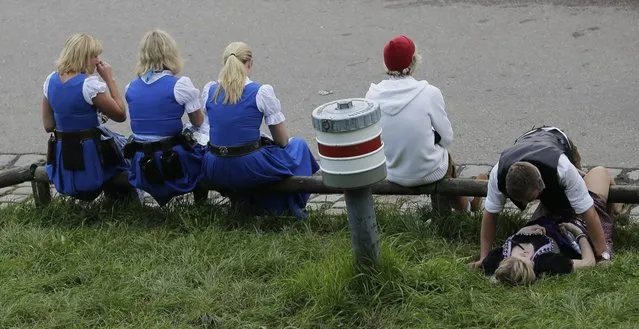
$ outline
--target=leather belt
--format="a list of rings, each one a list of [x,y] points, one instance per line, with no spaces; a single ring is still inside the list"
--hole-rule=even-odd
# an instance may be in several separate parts
[[[136,153],[137,152],[143,152],[154,153],[158,151],[165,151],[169,150],[173,147],[179,145],[183,145],[182,139],[178,137],[172,137],[160,141],[150,142],[144,142],[130,141],[126,146],[128,152]]]
[[[210,152],[218,156],[225,157],[229,157],[245,155],[253,152],[261,148],[261,144],[259,140],[257,141],[237,146],[219,146],[213,145],[209,143],[208,148]]]
[[[54,135],[57,140],[83,140],[97,138],[101,135],[101,130],[93,128],[94,129],[90,129],[70,132],[54,131]]]

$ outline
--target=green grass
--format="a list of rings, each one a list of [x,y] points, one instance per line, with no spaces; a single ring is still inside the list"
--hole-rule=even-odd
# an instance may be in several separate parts
[[[243,218],[225,207],[178,205],[164,210],[99,203],[86,206],[58,198],[51,206],[39,210],[27,204],[0,209],[0,328],[614,328],[634,328],[639,320],[639,230],[632,225],[618,226],[615,233],[617,256],[611,267],[585,270],[568,276],[544,278],[532,286],[511,288],[494,285],[477,272],[467,270],[465,266],[478,252],[480,214],[435,220],[428,225],[428,210],[402,215],[393,207],[377,210],[383,263],[376,271],[356,272],[354,265],[346,216],[329,217],[315,212],[304,223],[288,218]],[[520,217],[512,215],[502,218],[499,233],[500,238],[519,224]]]

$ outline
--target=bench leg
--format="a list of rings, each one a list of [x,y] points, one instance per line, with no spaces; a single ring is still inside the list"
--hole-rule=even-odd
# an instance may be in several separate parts
[[[453,197],[448,196],[439,194],[431,194],[431,199],[432,209],[435,214],[439,216],[448,216],[452,214],[452,210],[454,199],[453,201]]]
[[[206,203],[208,199],[209,189],[202,184],[198,184],[194,190],[192,191],[195,205],[196,204],[201,205]]]
[[[42,207],[46,206],[50,203],[52,198],[50,188],[49,182],[44,182],[33,180],[32,179],[31,183],[34,202],[37,207]]]

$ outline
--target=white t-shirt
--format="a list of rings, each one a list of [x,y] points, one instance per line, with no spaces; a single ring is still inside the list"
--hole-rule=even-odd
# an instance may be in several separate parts
[[[566,155],[562,154],[559,158],[557,168],[557,172],[559,183],[563,188],[568,199],[576,214],[582,214],[593,206],[594,202],[589,192],[584,180],[575,166],[570,161]],[[487,197],[485,203],[485,211],[496,214],[502,211],[506,202],[506,196],[498,190],[498,177],[497,179],[499,162],[492,168],[489,177]]]

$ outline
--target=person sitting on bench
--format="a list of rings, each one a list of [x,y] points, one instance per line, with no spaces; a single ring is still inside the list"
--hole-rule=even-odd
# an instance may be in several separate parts
[[[503,151],[497,163],[492,169],[489,176],[488,191],[481,226],[481,244],[480,259],[468,265],[472,268],[477,268],[488,254],[493,244],[497,219],[509,197],[522,212],[527,204],[536,199],[540,200],[540,210],[561,217],[579,216],[584,219],[597,259],[610,259],[610,254],[602,226],[611,225],[611,216],[606,210],[606,199],[596,190],[590,191],[575,164],[579,165],[579,156],[573,144],[563,131],[555,127],[545,126],[527,131],[515,141],[514,145]],[[604,167],[597,167],[591,171],[606,171],[605,175],[597,175],[609,186],[611,179]]]
[[[167,32],[156,29],[147,33],[142,39],[136,70],[137,77],[127,85],[125,93],[131,119],[131,129],[133,133],[129,142],[125,147],[125,155],[133,161],[128,177],[130,184],[149,193],[161,207],[177,196],[192,192],[203,177],[202,167],[202,157],[205,152],[204,146],[195,142],[189,130],[184,130],[182,116],[187,112],[190,123],[196,128],[202,125],[204,117],[199,101],[199,90],[195,88],[189,77],[176,75],[182,70],[182,62],[176,42]]]
[[[210,130],[209,149],[204,158],[203,166],[206,180],[221,188],[233,203],[250,214],[266,214],[283,215],[287,213],[294,215],[299,219],[307,217],[305,209],[310,193],[277,194],[270,192],[250,192],[245,190],[263,184],[280,181],[291,176],[311,176],[320,169],[305,140],[296,137],[290,138],[284,125],[285,118],[281,110],[281,105],[271,85],[254,82],[249,78],[253,65],[253,54],[251,48],[243,42],[233,42],[226,47],[223,53],[222,68],[219,74],[219,80],[206,83],[202,93],[202,107],[207,109]],[[262,136],[259,129],[264,120],[274,138]]]
[[[135,194],[132,188],[116,188],[110,181],[118,172],[127,171],[129,164],[122,156],[122,148],[126,142],[126,138],[102,125],[102,120],[110,119],[119,122],[124,122],[127,116],[124,102],[121,97],[109,64],[99,58],[103,50],[101,43],[92,36],[84,34],[75,34],[66,39],[64,46],[57,61],[57,70],[48,75],[43,85],[42,118],[45,132],[52,133],[48,143],[46,169],[47,175],[59,193],[85,201],[92,201],[104,191],[106,196],[115,198],[128,197]],[[101,82],[98,77],[93,75],[96,71],[105,82]]]
[[[424,80],[416,80],[413,75],[421,59],[412,40],[408,36],[400,35],[390,40],[383,49],[383,56],[388,78],[376,84],[371,84],[364,97],[379,104],[381,112],[382,139],[386,158],[387,180],[400,186],[412,187],[436,182],[444,178],[458,178],[456,167],[449,150],[453,143],[453,130],[446,111],[444,99],[440,89]],[[454,208],[462,212],[478,209],[481,201],[479,197],[473,199],[463,196],[455,197]]]

